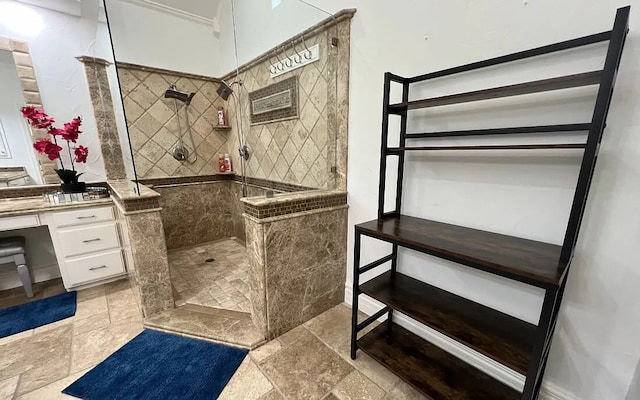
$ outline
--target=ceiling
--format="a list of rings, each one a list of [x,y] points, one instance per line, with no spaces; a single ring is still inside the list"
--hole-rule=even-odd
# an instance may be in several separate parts
[[[219,5],[224,0],[148,0],[147,1],[159,4],[183,11],[192,14],[208,19],[213,19],[216,17]]]

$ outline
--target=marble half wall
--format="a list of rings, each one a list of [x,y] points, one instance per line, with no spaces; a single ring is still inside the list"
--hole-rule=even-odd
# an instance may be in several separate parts
[[[171,284],[168,259],[162,218],[160,212],[158,193],[140,185],[140,194],[135,193],[133,184],[126,180],[107,182],[110,188],[118,210],[118,222],[123,229],[123,234],[127,237],[123,240],[125,253],[129,267],[129,277],[143,315],[146,317],[174,307],[175,306]]]
[[[219,175],[212,176],[211,180],[202,182],[189,182],[190,178],[180,179],[183,183],[172,183],[168,178],[166,182],[150,179],[141,181],[146,184],[156,181],[163,183],[153,185],[154,190],[161,195],[159,201],[168,250],[179,249],[230,237],[235,237],[244,242],[245,238],[245,222],[243,217],[242,190],[242,184],[231,176]],[[273,190],[280,192],[263,181],[265,187],[252,184],[247,186],[247,196],[263,196],[266,190]]]
[[[322,208],[270,217],[262,219],[246,214],[247,249],[250,264],[249,273],[249,284],[251,289],[252,313],[254,324],[260,328],[268,339],[275,338],[309,320],[343,301],[346,275],[346,266],[347,204]]]
[[[161,216],[164,223],[164,230],[168,249],[178,249],[212,241],[227,237],[236,236],[234,221],[233,204],[236,197],[232,195],[230,186],[235,183],[228,181],[214,181],[191,184],[159,186],[154,188],[160,195]]]

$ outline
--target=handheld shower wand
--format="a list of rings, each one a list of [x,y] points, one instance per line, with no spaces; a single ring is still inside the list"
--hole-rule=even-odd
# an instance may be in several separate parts
[[[187,161],[193,164],[197,159],[197,154],[195,151],[195,143],[193,139],[189,118],[188,110],[187,108],[196,93],[193,92],[188,94],[178,91],[175,84],[171,84],[169,88],[165,91],[164,96],[166,98],[172,98],[174,101],[174,106],[179,134],[179,144],[174,149],[172,154],[175,159],[179,161]],[[183,134],[180,122],[178,104],[177,105],[178,100],[183,102],[185,105],[185,117],[195,157],[192,162],[189,159],[189,151],[184,145]]]

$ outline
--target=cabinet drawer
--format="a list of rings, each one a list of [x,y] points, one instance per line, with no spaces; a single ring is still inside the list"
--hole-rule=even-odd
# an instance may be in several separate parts
[[[116,222],[62,230],[58,231],[58,236],[60,244],[60,249],[65,257],[69,257],[84,254],[120,247],[119,239],[118,235]]]
[[[121,250],[112,251],[88,256],[72,259],[74,260],[65,262],[65,273],[66,279],[65,283],[67,287],[72,287],[98,280],[107,278],[124,273],[125,269],[122,257]]]
[[[113,208],[109,206],[105,207],[86,208],[63,212],[53,213],[52,217],[55,227],[62,227],[100,222],[114,220]]]
[[[36,215],[23,215],[25,216],[5,217],[0,218],[0,231],[3,231],[31,227],[35,227],[40,225],[39,217]]]

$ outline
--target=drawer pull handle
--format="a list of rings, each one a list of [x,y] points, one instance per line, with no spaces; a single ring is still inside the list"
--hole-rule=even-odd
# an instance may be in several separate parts
[[[89,219],[96,218],[96,216],[95,215],[92,215],[88,216],[78,216],[77,218],[78,220]]]
[[[83,240],[83,243],[89,243],[99,241],[102,239],[100,238],[97,238],[93,239]]]
[[[100,265],[102,266],[92,267],[88,269],[91,271],[107,268],[107,266],[105,265]]]

